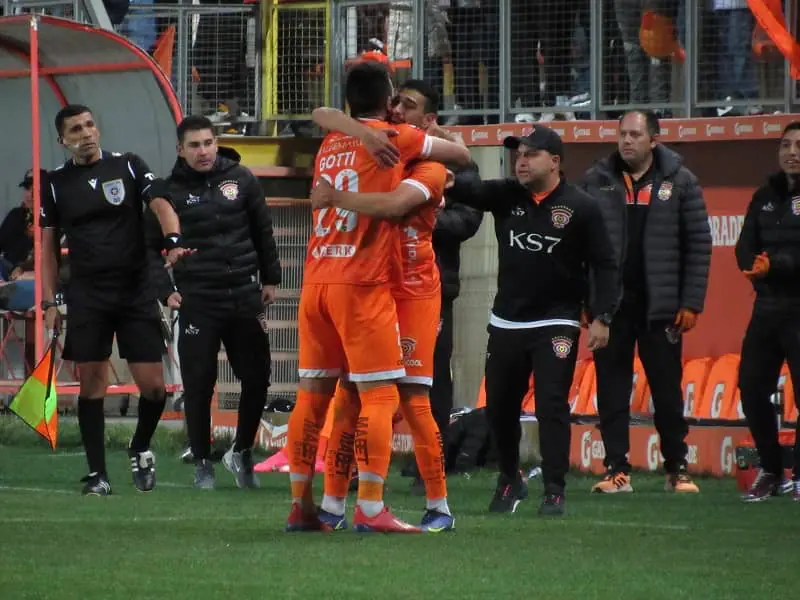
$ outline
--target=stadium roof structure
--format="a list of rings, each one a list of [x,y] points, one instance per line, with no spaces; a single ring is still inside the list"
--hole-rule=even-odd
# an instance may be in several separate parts
[[[38,168],[52,169],[65,161],[69,154],[58,144],[53,117],[67,103],[85,104],[91,108],[101,131],[101,144],[104,149],[138,153],[158,173],[167,173],[175,159],[175,127],[182,115],[180,105],[168,78],[148,54],[123,37],[112,32],[65,19],[38,15],[0,16],[0,96],[5,129],[4,142],[0,147],[0,193],[0,198],[7,197],[4,213],[18,201],[17,186],[27,169],[34,167],[34,190],[40,189]],[[41,293],[40,279],[37,275],[36,296],[36,356],[41,358],[43,343],[40,305]],[[36,272],[40,274],[39,195],[35,194],[35,250]]]

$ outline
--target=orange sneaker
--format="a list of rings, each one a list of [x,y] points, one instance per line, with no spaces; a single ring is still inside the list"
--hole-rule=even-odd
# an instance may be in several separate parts
[[[354,512],[353,525],[355,530],[359,532],[405,533],[423,533],[422,529],[404,521],[394,516],[389,508],[385,507],[379,514],[371,518],[366,516],[357,504]]]
[[[286,532],[298,532],[321,531],[325,530],[323,523],[320,520],[317,511],[309,512],[304,512],[300,504],[292,503],[292,507],[290,511],[285,529]]]
[[[667,474],[665,482],[665,491],[680,493],[697,493],[700,491],[698,486],[693,481],[689,474],[684,470],[682,470],[677,473],[671,474]]]
[[[630,475],[623,472],[608,471],[604,477],[592,487],[592,493],[628,493],[633,492]]]

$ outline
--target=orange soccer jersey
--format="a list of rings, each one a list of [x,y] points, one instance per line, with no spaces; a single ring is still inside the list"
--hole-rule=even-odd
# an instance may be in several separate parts
[[[440,278],[432,242],[433,232],[436,220],[436,214],[443,197],[447,174],[446,169],[441,163],[430,161],[418,161],[410,164],[401,183],[412,185],[424,193],[428,201],[417,208],[401,225],[402,276],[395,284],[393,293],[396,298],[416,298],[433,296],[440,294]]]
[[[389,282],[399,256],[399,241],[396,224],[343,209],[333,207],[313,210],[313,229],[308,245],[304,271],[304,283],[375,285]],[[413,160],[428,157],[432,142],[424,131],[409,125],[391,125],[381,120],[363,120],[364,124],[377,129],[394,128],[399,134],[392,139],[400,151],[400,161],[396,167],[389,169],[380,167],[357,138],[334,132],[326,136],[317,155],[314,177],[314,183],[324,177],[336,190],[354,192],[387,192],[395,188],[400,182],[407,163]]]

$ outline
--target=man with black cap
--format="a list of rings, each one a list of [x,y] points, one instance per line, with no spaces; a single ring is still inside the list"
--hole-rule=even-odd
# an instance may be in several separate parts
[[[18,279],[25,270],[32,271],[32,261],[33,239],[32,233],[33,221],[32,209],[33,205],[33,171],[29,169],[18,186],[23,190],[21,204],[10,210],[0,226],[0,278],[6,281]]]
[[[527,137],[507,137],[503,144],[514,152],[515,177],[482,182],[473,172],[460,173],[451,192],[452,199],[493,214],[499,254],[498,289],[490,315],[485,379],[488,417],[497,448],[500,472],[495,493],[488,510],[495,512],[514,512],[520,501],[527,497],[527,488],[519,471],[520,411],[532,371],[534,375],[536,409],[541,445],[544,495],[539,514],[560,516],[564,511],[565,476],[569,467],[570,426],[568,396],[574,373],[582,307],[588,289],[587,270],[591,268],[598,287],[591,309],[595,317],[588,330],[588,347],[592,351],[607,345],[611,320],[619,293],[618,266],[599,210],[593,198],[566,181],[560,169],[564,146],[558,134],[546,127],[535,127]]]

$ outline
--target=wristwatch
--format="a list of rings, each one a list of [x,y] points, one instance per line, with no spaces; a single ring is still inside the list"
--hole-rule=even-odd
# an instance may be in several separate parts
[[[596,319],[603,324],[608,327],[610,327],[612,322],[612,315],[609,313],[604,313],[597,316]]]

